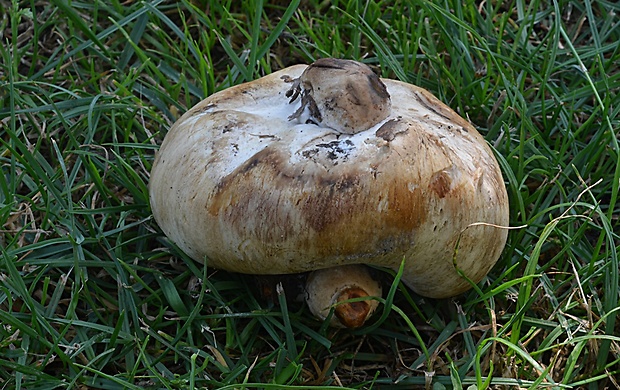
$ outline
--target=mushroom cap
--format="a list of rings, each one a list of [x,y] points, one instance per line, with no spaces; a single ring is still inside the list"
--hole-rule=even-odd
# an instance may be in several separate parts
[[[418,294],[438,298],[454,296],[468,289],[471,281],[479,282],[495,264],[506,242],[507,231],[490,225],[507,226],[509,217],[507,194],[499,167],[491,149],[473,126],[423,88],[397,81],[382,78],[391,99],[390,114],[374,126],[354,134],[346,134],[316,123],[311,117],[299,113],[301,101],[290,102],[290,89],[308,66],[296,65],[250,82],[226,89],[207,98],[186,112],[168,132],[154,161],[149,185],[152,211],[163,232],[190,257],[216,268],[251,274],[275,274],[301,272],[349,264],[371,264],[396,270],[405,261],[402,280]]]

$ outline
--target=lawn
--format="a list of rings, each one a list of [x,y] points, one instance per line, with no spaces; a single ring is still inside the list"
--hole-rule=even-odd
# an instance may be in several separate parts
[[[249,389],[350,388],[355,389],[620,388],[619,248],[620,122],[620,5],[608,0],[503,1],[264,1],[256,0],[33,1],[0,0],[0,323],[0,389]],[[384,272],[384,301],[367,325],[357,330],[334,330],[311,316],[305,306],[280,296],[270,301],[260,297],[254,276],[222,272],[191,260],[163,235],[151,214],[147,187],[155,153],[173,122],[200,100],[218,91],[298,63],[309,63],[324,56],[364,61],[383,77],[398,79],[426,88],[473,124],[493,148],[500,163],[510,199],[510,229],[505,250],[490,274],[473,289],[452,299],[434,300],[418,296],[399,282],[399,274]]]

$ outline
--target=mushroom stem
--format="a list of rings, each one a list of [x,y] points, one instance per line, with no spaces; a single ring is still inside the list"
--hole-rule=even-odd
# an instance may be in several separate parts
[[[313,314],[320,319],[324,319],[329,315],[331,307],[334,307],[334,315],[331,319],[331,325],[336,327],[357,328],[363,325],[368,318],[373,314],[378,305],[378,301],[370,299],[360,301],[346,302],[357,298],[370,297],[380,297],[382,293],[381,285],[371,276],[367,267],[362,265],[345,265],[315,271],[310,274],[306,283],[306,299],[308,306]]]
[[[336,305],[334,314],[345,327],[350,328],[357,328],[362,326],[371,313],[372,307],[370,301],[362,301],[346,302],[346,301],[357,298],[368,297],[368,292],[361,288],[354,286],[356,287],[349,287],[339,293],[336,299],[337,304]]]

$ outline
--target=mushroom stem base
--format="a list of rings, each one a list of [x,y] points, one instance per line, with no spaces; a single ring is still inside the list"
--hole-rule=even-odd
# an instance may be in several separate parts
[[[331,319],[331,325],[336,327],[357,328],[363,325],[368,318],[373,314],[378,305],[378,301],[371,299],[350,302],[346,301],[367,297],[380,297],[382,293],[381,284],[372,277],[367,267],[362,265],[348,265],[329,268],[312,272],[309,276],[306,285],[306,301],[311,312],[318,318],[324,320],[329,314],[332,307],[334,307],[334,315]]]

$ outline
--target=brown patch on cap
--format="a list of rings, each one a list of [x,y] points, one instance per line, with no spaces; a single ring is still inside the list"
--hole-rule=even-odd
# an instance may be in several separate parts
[[[375,132],[375,136],[383,139],[389,142],[393,140],[399,134],[403,134],[408,132],[408,128],[403,125],[399,119],[391,119],[385,123]]]
[[[213,195],[207,201],[206,208],[210,215],[216,216],[226,224],[232,227],[239,235],[257,238],[266,242],[272,242],[285,238],[290,232],[291,221],[287,221],[287,206],[283,204],[286,200],[281,192],[283,184],[278,182],[285,179],[279,173],[282,169],[284,157],[281,152],[271,148],[266,148],[256,154],[224,178],[220,180]],[[260,223],[248,224],[248,219],[260,220]],[[284,222],[289,222],[285,226]]]
[[[432,177],[430,183],[430,187],[433,192],[440,198],[444,198],[451,190],[452,180],[448,172],[443,170],[435,173]]]
[[[354,174],[348,174],[336,179],[328,178],[317,178],[318,184],[312,194],[305,199],[301,208],[302,214],[311,227],[318,232],[322,232],[328,227],[347,219],[359,209],[361,201],[361,195],[360,177]]]
[[[303,169],[290,165],[288,156],[278,150],[268,147],[259,152],[224,178],[220,180],[205,206],[210,215],[217,218],[223,226],[228,226],[241,237],[245,237],[268,247],[289,241],[288,246],[297,241],[295,246],[299,252],[313,251],[320,257],[346,256],[362,258],[411,245],[417,228],[427,220],[427,203],[421,190],[409,188],[406,173],[375,176],[371,170],[365,170],[361,167],[338,166],[328,171],[318,165],[311,169],[305,164]]]
[[[391,185],[388,198],[389,210],[387,221],[388,226],[394,227],[401,231],[409,232],[419,227],[422,223],[426,221],[427,213],[425,205],[425,201],[422,196],[421,191],[417,190],[411,191],[407,183],[400,179]]]

